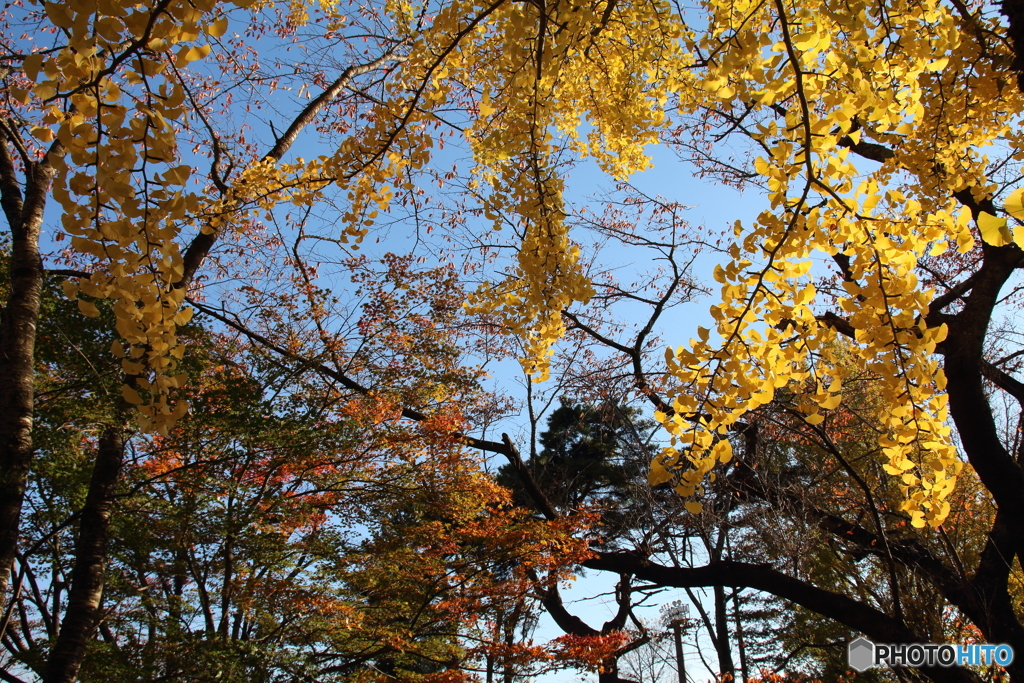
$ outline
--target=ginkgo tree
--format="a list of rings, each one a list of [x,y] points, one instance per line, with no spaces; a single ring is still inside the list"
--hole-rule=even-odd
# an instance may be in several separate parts
[[[651,483],[674,485],[697,512],[702,491],[717,474],[741,477],[757,464],[756,452],[733,448],[757,428],[759,409],[784,396],[789,410],[810,428],[825,425],[848,397],[843,384],[872,375],[879,399],[852,406],[873,426],[864,461],[850,471],[855,480],[879,464],[902,498],[869,529],[852,521],[853,510],[828,505],[801,510],[838,541],[851,540],[881,563],[925,581],[988,641],[1022,643],[1017,594],[1019,538],[1009,530],[1021,522],[1022,473],[1018,462],[1021,383],[1012,374],[1020,347],[1012,324],[1022,257],[1016,224],[1020,215],[1018,123],[1020,99],[1003,17],[982,6],[865,5],[852,8],[764,3],[724,7],[693,47],[707,62],[705,92],[684,91],[679,100],[703,125],[673,133],[671,140],[713,176],[736,184],[763,186],[771,205],[752,226],[737,225],[727,257],[715,270],[722,300],[711,308],[717,330],[698,330],[693,341],[666,351],[668,381],[656,372],[636,378],[675,440],[652,465]],[[615,572],[631,570],[653,583],[686,587],[710,585],[745,586],[775,594],[879,640],[928,639],[898,608],[899,577],[881,606],[817,584],[812,578],[742,558],[689,568],[618,554],[587,563]],[[972,492],[979,481],[999,511],[986,525],[980,547],[959,551],[947,542],[950,504],[959,485]],[[779,497],[769,478],[756,477],[762,497],[797,505],[799,497]],[[925,671],[934,680],[975,680],[971,671]],[[727,139],[742,147],[739,161],[714,148]],[[637,355],[631,344],[617,344],[620,352]]]

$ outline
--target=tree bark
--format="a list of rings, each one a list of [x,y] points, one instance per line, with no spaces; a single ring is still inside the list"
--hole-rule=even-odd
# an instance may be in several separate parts
[[[48,156],[36,162],[27,161],[23,197],[8,145],[18,133],[5,124],[0,129],[0,202],[11,230],[12,239],[9,265],[9,294],[0,316],[0,596],[5,596],[17,548],[21,512],[27,479],[33,456],[34,358],[36,334],[44,277],[44,271],[38,245],[45,204],[54,175]],[[54,144],[49,154],[62,154],[63,147]]]
[[[749,679],[749,673],[746,652],[743,625],[740,608],[740,591],[737,589],[732,596],[733,602],[735,627],[740,661],[740,672],[743,683],[747,683]]]
[[[716,585],[713,589],[715,605],[716,649],[719,665],[719,672],[722,680],[731,681],[735,679],[735,665],[732,655],[727,610],[727,603],[724,586]]]
[[[81,518],[67,608],[56,642],[50,654],[43,679],[43,683],[72,683],[76,680],[85,655],[87,643],[91,639],[99,621],[104,584],[110,521],[116,488],[124,458],[125,434],[123,428],[111,426],[106,428],[100,439],[97,457]]]
[[[943,353],[950,412],[967,456],[982,482],[991,493],[998,507],[1018,529],[1024,527],[1024,471],[1002,444],[984,386],[983,355],[987,329],[1002,288],[1024,258],[1024,253],[1015,244],[996,248],[986,244],[984,248],[984,261],[970,294],[965,298],[962,310],[947,319],[949,334],[939,349]]]
[[[1014,51],[1014,59],[1009,67],[1017,73],[1018,87],[1024,92],[1024,2],[1020,0],[1002,0],[1000,4],[1001,13],[1008,19],[1008,29],[1007,33]]]

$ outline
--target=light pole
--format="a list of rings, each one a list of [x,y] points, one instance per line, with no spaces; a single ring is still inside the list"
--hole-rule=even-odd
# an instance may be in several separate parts
[[[679,683],[687,683],[682,642],[682,636],[684,627],[687,620],[688,612],[688,606],[679,602],[675,602],[663,610],[663,615],[662,619],[664,624],[672,627],[673,631],[678,677]]]

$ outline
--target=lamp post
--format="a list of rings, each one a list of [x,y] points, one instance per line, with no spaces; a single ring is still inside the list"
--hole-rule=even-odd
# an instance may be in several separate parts
[[[682,643],[682,636],[684,627],[687,620],[688,612],[688,606],[679,602],[675,602],[663,610],[663,615],[662,619],[664,624],[672,627],[673,631],[678,677],[679,683],[687,683],[683,650]]]

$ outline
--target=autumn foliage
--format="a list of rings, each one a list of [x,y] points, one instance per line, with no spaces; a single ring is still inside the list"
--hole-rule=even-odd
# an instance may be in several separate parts
[[[595,665],[603,683],[620,683],[616,660],[649,635],[632,611],[636,580],[658,587],[715,587],[718,624],[725,622],[725,587],[763,591],[873,637],[902,642],[948,632],[947,621],[921,625],[947,606],[967,631],[1024,649],[1019,593],[1024,480],[1017,413],[1024,401],[1013,315],[1024,246],[1020,75],[1024,11],[958,0],[706,0],[691,8],[660,0],[438,2],[18,0],[0,10],[0,203],[7,221],[0,345],[0,592],[8,599],[0,621],[6,676],[56,683],[143,667],[143,677],[200,680],[206,670],[258,678],[454,681],[501,670],[509,683],[534,663]],[[618,481],[636,501],[610,533],[608,510],[566,505],[537,474],[539,404],[557,400],[549,383],[583,406],[644,404],[664,430],[633,451],[652,454],[646,488]],[[757,194],[764,210],[725,232],[684,224],[670,199],[643,197],[623,184],[650,167],[653,144],[676,150],[696,173]],[[846,556],[840,573],[800,564],[772,566],[724,548],[736,516],[764,521],[768,505],[790,531],[831,538]],[[559,586],[580,565],[619,574],[616,616],[597,629],[565,611]],[[666,320],[676,303],[700,289],[682,252],[697,244],[709,254],[710,323],[687,336]],[[658,209],[600,216],[579,206],[572,173],[586,167],[616,183],[622,206]],[[623,285],[609,273],[630,268],[598,246],[650,250],[660,270]],[[514,358],[528,384],[514,400],[485,388],[487,368]],[[549,649],[522,634],[540,604],[567,633]],[[674,526],[705,542],[707,565],[675,553]],[[500,455],[517,481],[517,500],[490,475]],[[718,628],[720,675],[731,674],[729,638]],[[937,680],[973,680],[974,671],[921,672]],[[883,584],[853,592],[840,575]],[[500,432],[518,416],[526,439]],[[625,302],[639,323],[610,313]]]

